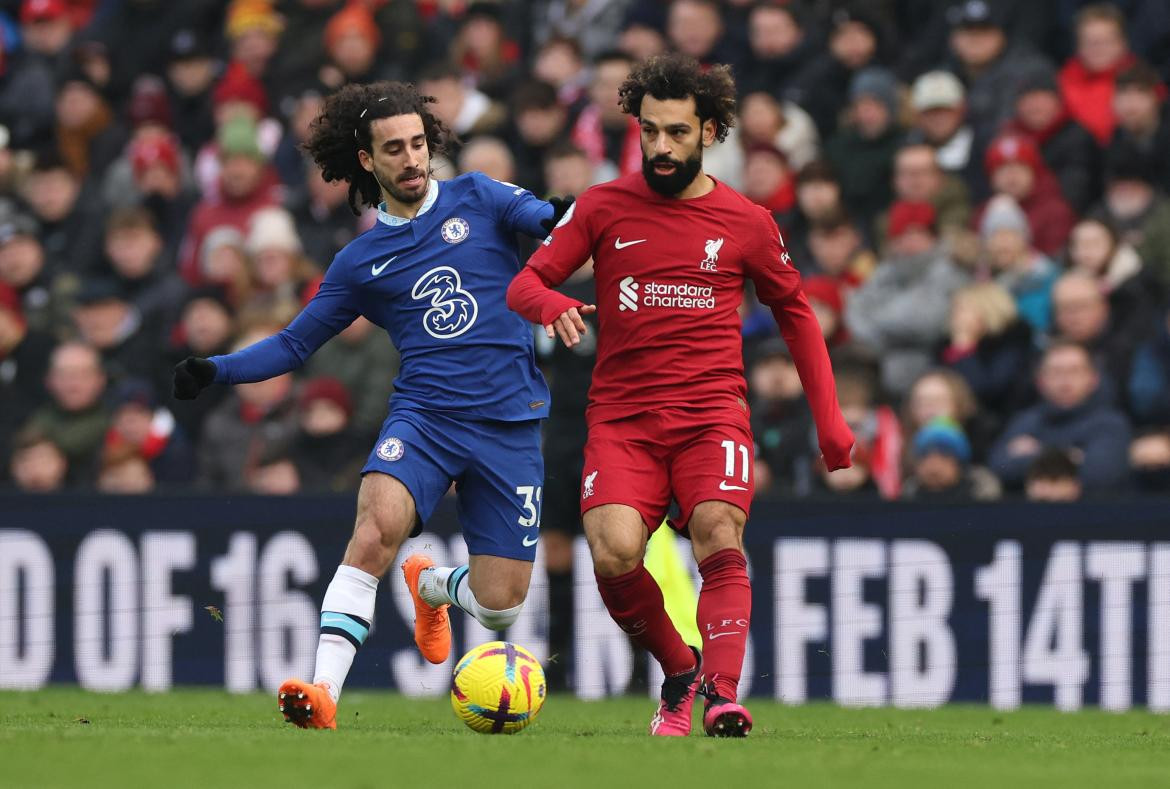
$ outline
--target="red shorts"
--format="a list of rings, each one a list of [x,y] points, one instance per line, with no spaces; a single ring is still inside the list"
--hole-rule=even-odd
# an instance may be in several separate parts
[[[723,408],[715,410],[663,408],[630,417],[591,425],[585,450],[581,506],[582,513],[604,504],[625,504],[638,510],[650,532],[655,531],[667,513],[672,497],[679,503],[679,519],[670,525],[683,532],[697,504],[714,499],[732,504],[749,514],[754,488],[753,441],[748,414]]]

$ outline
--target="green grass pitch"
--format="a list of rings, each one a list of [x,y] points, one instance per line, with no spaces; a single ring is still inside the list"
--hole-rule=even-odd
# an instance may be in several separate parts
[[[1170,786],[1170,717],[1138,712],[1111,714],[1092,710],[1068,715],[1037,707],[1006,714],[982,707],[959,706],[930,711],[840,709],[823,703],[793,708],[753,699],[755,729],[747,740],[716,740],[702,736],[698,727],[690,738],[662,741],[644,734],[653,705],[646,697],[589,702],[554,695],[531,728],[512,737],[476,735],[457,722],[446,698],[418,701],[387,693],[352,691],[344,697],[337,732],[300,731],[281,722],[271,695],[232,696],[219,691],[184,689],[165,694],[100,695],[63,687],[32,693],[0,693],[0,786],[7,787],[332,787],[588,787],[703,787],[707,788],[857,786],[865,789],[913,787],[1143,787]]]

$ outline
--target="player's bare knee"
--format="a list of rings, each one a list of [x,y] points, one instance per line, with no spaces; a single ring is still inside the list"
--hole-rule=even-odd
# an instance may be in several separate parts
[[[481,589],[472,584],[472,591],[479,605],[493,611],[500,612],[522,606],[526,598],[527,590],[527,584],[508,583],[505,579],[502,583],[487,585]]]
[[[402,529],[388,519],[375,516],[359,517],[342,563],[356,567],[375,576],[381,577],[385,574],[397,553],[403,538]]]
[[[635,569],[642,560],[644,553],[644,546],[626,541],[609,541],[601,540],[596,542],[591,541],[590,546],[595,570],[601,577],[615,577],[629,572]]]
[[[709,508],[702,512],[698,509],[688,525],[692,541],[693,550],[697,560],[701,561],[708,556],[728,548],[744,551],[742,540],[745,518],[740,510],[727,507]]]

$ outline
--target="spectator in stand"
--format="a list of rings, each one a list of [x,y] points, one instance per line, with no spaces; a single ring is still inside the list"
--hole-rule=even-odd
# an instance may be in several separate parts
[[[194,478],[195,468],[193,447],[177,423],[171,411],[159,403],[152,385],[144,379],[128,379],[115,387],[112,400],[113,410],[110,426],[104,438],[103,461],[103,475],[110,457],[126,452],[143,461],[152,483],[178,485],[190,483]]]
[[[245,247],[245,236],[235,227],[223,225],[214,228],[208,233],[203,245],[199,263],[201,282],[223,288],[232,309],[244,309],[251,299],[253,287],[251,265]]]
[[[850,85],[848,119],[826,145],[825,154],[840,178],[843,201],[851,213],[864,222],[871,222],[891,200],[891,180],[894,156],[903,133],[898,124],[898,88],[894,74],[884,69],[870,68],[856,74]]]
[[[480,172],[495,180],[507,183],[514,183],[516,179],[515,163],[511,152],[506,144],[497,137],[484,135],[475,138],[467,143],[461,150],[458,157],[458,170],[460,174],[471,172]]]
[[[1170,425],[1170,312],[1162,312],[1156,321],[1151,322],[1153,330],[1145,332],[1145,338],[1138,347],[1133,358],[1127,390],[1129,410],[1139,424],[1153,424]]]
[[[839,282],[824,276],[815,276],[802,280],[802,288],[816,317],[827,346],[831,349],[849,342],[849,335],[844,323],[845,298],[849,293]]]
[[[974,144],[974,131],[967,122],[965,111],[965,89],[957,77],[948,71],[932,71],[921,75],[914,81],[911,92],[912,127],[907,136],[907,142],[928,144],[934,151],[938,165],[945,173],[961,178],[971,193],[979,195],[986,193],[986,184]]]
[[[1029,466],[1025,482],[1025,494],[1028,501],[1051,502],[1075,502],[1082,498],[1083,488],[1077,464],[1073,461],[1069,451],[1061,449],[1049,449],[1040,453]]]
[[[144,327],[143,316],[129,299],[120,283],[110,276],[93,276],[82,280],[80,288],[76,294],[73,318],[78,338],[101,354],[103,368],[113,381],[120,381],[128,377],[150,377],[159,346],[153,327]]]
[[[97,490],[106,494],[129,495],[138,495],[152,492],[156,486],[156,481],[147,460],[130,446],[121,446],[103,451],[100,469],[96,481]]]
[[[375,436],[385,417],[389,398],[393,391],[393,382],[398,370],[398,353],[386,335],[363,317],[358,317],[354,322],[310,357],[304,369],[309,377],[330,377],[341,381],[353,401],[353,428],[367,438]]]
[[[39,225],[38,236],[43,247],[49,268],[54,273],[65,271],[76,273],[93,271],[99,261],[104,223],[104,208],[94,200],[82,199],[82,182],[71,171],[55,150],[42,150],[36,157],[31,170],[23,181],[20,192]]]
[[[1148,330],[1148,324],[1134,326],[1123,317],[1112,312],[1109,299],[1097,279],[1081,272],[1070,272],[1060,277],[1053,286],[1052,293],[1054,323],[1053,334],[1055,338],[1080,344],[1086,348],[1093,358],[1094,365],[1105,377],[1102,382],[1103,396],[1115,403],[1121,402],[1129,376],[1131,359],[1138,343],[1134,332]]]
[[[965,115],[973,133],[973,152],[983,151],[1003,126],[1013,115],[1015,99],[1015,85],[1020,76],[1046,63],[1043,58],[1022,45],[1009,40],[1003,21],[1003,9],[984,0],[966,0],[951,8],[947,15],[951,24],[950,41],[951,58],[948,68],[965,82]]]
[[[12,292],[23,321],[31,331],[54,335],[66,319],[65,302],[61,288],[46,264],[45,253],[37,234],[37,222],[30,217],[16,213],[0,218],[0,287]]]
[[[1104,201],[1095,213],[1117,229],[1119,236],[1136,249],[1150,275],[1160,284],[1163,298],[1170,294],[1170,199],[1156,190],[1153,180],[1157,156],[1165,156],[1164,151],[1152,158],[1145,157],[1128,144],[1111,148],[1106,164]]]
[[[157,332],[170,325],[186,294],[185,285],[174,271],[170,261],[166,259],[163,241],[156,228],[152,215],[143,208],[124,208],[113,211],[107,221],[104,251],[111,273],[142,319],[149,332]]]
[[[324,101],[320,85],[314,85],[294,96],[287,97],[286,101],[292,108],[282,137],[273,155],[273,164],[282,183],[291,191],[302,190],[305,184],[307,158],[301,148],[308,138],[310,131],[310,124],[320,114]]]
[[[289,456],[297,468],[302,489],[317,491],[342,491],[355,490],[361,477],[360,472],[369,452],[369,442],[367,436],[355,434],[351,426],[353,408],[350,396],[342,383],[333,378],[315,378],[305,382],[298,398],[298,430]]]
[[[1113,97],[1113,108],[1117,123],[1108,149],[1112,157],[1114,151],[1129,149],[1137,152],[1150,164],[1153,183],[1163,193],[1170,192],[1170,160],[1164,154],[1170,147],[1170,105],[1166,103],[1167,89],[1154,68],[1143,62],[1138,62],[1118,74]]]
[[[795,176],[784,153],[774,146],[766,144],[759,144],[748,150],[745,157],[743,180],[743,194],[755,203],[765,208],[777,218],[779,226],[783,227],[786,223],[783,219],[795,207]]]
[[[869,3],[851,2],[833,12],[828,33],[828,49],[812,57],[791,79],[785,97],[797,103],[812,116],[822,139],[829,139],[837,129],[839,112],[847,103],[854,78],[866,68],[880,65],[885,62],[884,52],[889,35],[878,16],[871,11]]]
[[[815,126],[807,113],[791,101],[780,102],[771,93],[756,91],[742,96],[739,105],[739,123],[730,129],[727,139],[708,148],[704,153],[704,171],[739,191],[743,190],[746,152],[759,146],[773,147],[783,153],[794,172],[818,157],[820,143]]]
[[[673,50],[693,58],[705,66],[721,63],[738,65],[740,53],[735,51],[726,40],[723,13],[720,3],[715,0],[671,0],[667,15],[666,34],[669,47]]]
[[[173,261],[177,255],[192,210],[197,200],[189,169],[183,159],[176,140],[170,133],[153,131],[140,133],[131,142],[126,151],[132,181],[126,186],[107,178],[107,189],[117,189],[120,193],[116,199],[112,194],[107,202],[111,207],[140,205],[149,211],[163,239],[167,261]]]
[[[46,35],[67,42],[72,33],[71,26],[65,16],[64,0],[23,3],[20,16],[25,47],[14,48],[11,41],[5,40],[2,47],[3,56],[0,60],[0,119],[10,131],[12,145],[22,149],[42,144],[50,136],[54,121],[54,91],[57,66],[56,57],[61,47],[52,42],[48,52],[39,51],[43,45],[40,39]]]
[[[816,43],[807,28],[803,12],[796,4],[785,4],[756,2],[752,6],[748,16],[750,49],[748,60],[738,78],[740,91],[745,94],[758,91],[766,92],[781,97],[799,69],[809,62],[817,51]]]
[[[1079,477],[1086,491],[1097,493],[1117,493],[1126,490],[1129,474],[1127,456],[1130,440],[1130,425],[1124,414],[1112,407],[1100,384],[1100,377],[1088,350],[1074,342],[1056,341],[1047,348],[1041,361],[1036,382],[1041,401],[1013,418],[993,449],[990,458],[990,467],[1007,486],[1017,489],[1023,486],[1029,468],[1045,449],[1055,448],[1067,451],[1079,467]]]
[[[1134,440],[1129,449],[1130,465],[1136,488],[1141,492],[1164,494],[1170,491],[1170,428],[1163,427],[1145,431]]]
[[[936,418],[926,424],[914,435],[911,450],[911,473],[902,490],[902,498],[935,503],[994,500],[1000,496],[999,481],[986,468],[971,464],[972,456],[971,446],[960,425],[947,418]]]
[[[276,12],[272,0],[232,0],[226,11],[225,32],[229,49],[229,59],[233,65],[239,65],[253,78],[264,81],[269,77],[268,70],[269,64],[276,53],[280,36],[284,29],[283,17]]]
[[[348,204],[348,184],[343,181],[325,181],[317,164],[311,160],[303,163],[305,171],[304,185],[288,197],[287,203],[303,243],[305,255],[321,270],[327,268],[338,251],[358,234],[362,220],[354,215]]]
[[[755,467],[758,479],[770,479],[770,484],[765,486],[770,492],[793,496],[804,497],[811,492],[816,457],[815,434],[811,415],[790,351],[781,337],[772,337],[758,344],[748,371],[753,435],[758,445],[758,456]]]
[[[283,133],[280,122],[269,115],[271,104],[264,84],[238,63],[233,63],[225,71],[212,93],[214,119],[216,128],[216,140],[204,146],[196,155],[194,167],[196,180],[204,199],[210,199],[218,195],[223,156],[218,142],[225,126],[247,119],[255,125],[256,145],[266,161],[270,160],[279,146]],[[275,182],[276,176],[274,171],[270,176]]]
[[[975,459],[982,461],[997,433],[993,424],[980,409],[974,393],[962,377],[952,370],[937,367],[929,370],[916,379],[903,400],[901,423],[904,438],[910,443],[916,434],[933,420],[946,419],[959,426],[970,439]]]
[[[1020,76],[1016,89],[1015,115],[1004,131],[1030,138],[1039,150],[1046,165],[1057,177],[1064,197],[1076,212],[1083,213],[1099,200],[1101,188],[1100,179],[1101,161],[1100,150],[1091,134],[1070,115],[1061,95],[1053,70],[1045,66]]]
[[[330,92],[350,82],[367,83],[385,79],[396,79],[402,76],[398,68],[379,60],[378,55],[382,42],[382,34],[369,7],[361,3],[347,3],[330,18],[324,29],[324,50],[327,57],[317,74],[318,81]]]
[[[877,264],[877,257],[864,243],[861,235],[850,218],[845,213],[833,213],[813,223],[808,238],[811,255],[806,262],[810,270],[827,278],[837,285],[845,296],[864,283],[872,273]]]
[[[998,284],[1008,291],[1015,301],[1017,311],[1038,338],[1048,332],[1051,324],[1051,289],[1061,272],[1056,263],[1033,246],[1031,229],[1027,217],[1016,201],[1004,193],[993,197],[987,205],[980,222],[981,257]]]
[[[949,343],[943,351],[941,359],[948,368],[961,376],[977,399],[985,423],[997,434],[1011,415],[1025,405],[1031,395],[1031,387],[1020,371],[1031,369],[1034,352],[1033,333],[1028,323],[1020,318],[1012,295],[998,283],[982,282],[964,287],[955,292],[950,317]],[[978,455],[982,458],[984,446],[980,446]]]
[[[1125,17],[1117,7],[1109,3],[1099,3],[1083,7],[1076,15],[1076,54],[1065,63],[1059,74],[1060,88],[1071,115],[1089,131],[1100,146],[1106,146],[1112,137],[1116,119],[1113,106],[1116,79],[1120,72],[1134,65],[1136,57],[1130,52],[1125,30]]]
[[[176,364],[189,356],[204,358],[228,352],[234,332],[233,313],[222,289],[210,286],[190,290],[162,362],[156,365],[156,391],[170,399],[171,385],[171,371]],[[167,400],[173,404],[175,418],[184,434],[195,444],[199,443],[204,420],[226,397],[230,390],[225,387],[214,387],[194,401]]]
[[[105,96],[72,58],[60,80],[56,95],[55,112],[56,121],[54,133],[58,152],[71,173],[82,183],[91,175],[101,174],[121,153],[127,138],[127,131],[117,118]]]
[[[531,80],[552,85],[556,92],[557,100],[564,108],[571,108],[574,115],[587,100],[586,95],[590,75],[585,66],[585,61],[580,45],[576,39],[555,36],[545,41],[538,50],[533,61]]]
[[[68,342],[57,346],[51,353],[46,383],[51,400],[39,408],[29,420],[28,427],[46,436],[62,450],[68,462],[70,483],[77,484],[92,480],[109,420],[109,414],[103,403],[107,381],[99,353],[93,348],[78,342]]]
[[[498,134],[504,130],[507,119],[507,112],[504,106],[479,90],[465,86],[461,73],[454,67],[440,62],[425,68],[419,78],[419,89],[422,94],[435,97],[436,101],[431,107],[436,116],[458,137],[468,139],[480,134]]]
[[[302,491],[302,482],[296,465],[286,449],[278,445],[263,448],[258,458],[247,467],[245,481],[248,492],[261,495],[292,495]]]
[[[937,347],[945,337],[952,293],[966,282],[967,277],[952,261],[940,243],[933,206],[925,203],[899,203],[891,208],[888,231],[891,256],[880,263],[870,278],[852,294],[846,309],[846,324],[854,340],[881,356],[881,386],[888,393],[899,397],[908,391],[915,378],[929,367]]]
[[[636,1],[627,11],[617,41],[617,49],[633,62],[637,62],[666,51],[667,45],[664,33],[665,25],[665,8],[655,0],[647,3]]]
[[[297,313],[304,299],[305,288],[322,273],[305,255],[292,217],[284,208],[270,207],[256,212],[251,219],[245,246],[251,264],[252,288],[248,306],[272,313]]]
[[[538,195],[548,194],[543,175],[543,165],[546,153],[551,147],[564,138],[568,122],[568,110],[559,102],[556,88],[550,82],[530,81],[520,85],[513,94],[511,99],[514,128],[510,135],[510,150],[516,162],[516,182]]]
[[[44,433],[34,429],[26,429],[16,436],[13,442],[11,460],[7,467],[13,483],[17,490],[30,493],[50,493],[60,491],[65,487],[69,474],[68,459],[60,446]]]
[[[796,184],[796,210],[787,218],[783,232],[786,245],[798,268],[803,269],[810,265],[812,256],[809,250],[809,236],[811,227],[832,217],[848,215],[841,197],[841,188],[833,167],[824,159],[811,162],[798,172]]]
[[[889,406],[878,404],[876,374],[870,365],[858,359],[842,357],[835,360],[835,375],[841,411],[856,439],[850,468],[827,472],[822,459],[816,462],[817,477],[814,482],[813,495],[829,492],[835,501],[838,497],[894,500],[900,496],[902,480],[901,470],[902,436],[897,416]]]
[[[939,165],[934,150],[926,143],[906,143],[895,154],[892,182],[895,200],[903,202],[930,203],[934,208],[938,219],[939,233],[952,249],[960,242],[960,236],[968,235],[971,217],[971,206],[968,190],[959,178],[944,171]],[[873,235],[880,250],[884,247],[886,227],[888,223],[888,211],[884,211],[875,219]]]
[[[1083,273],[1095,279],[1109,300],[1111,314],[1127,327],[1121,330],[1124,334],[1136,338],[1146,333],[1154,318],[1156,285],[1144,270],[1141,258],[1133,247],[1122,240],[1107,222],[1095,217],[1082,220],[1073,228],[1068,245],[1068,270]]]
[[[1060,191],[1059,183],[1043,162],[1039,151],[1030,138],[1018,135],[1005,135],[995,140],[988,148],[985,157],[985,166],[994,195],[1007,195],[1016,201],[1027,217],[1033,243],[1038,250],[1050,256],[1059,254],[1076,219],[1075,215]],[[977,222],[981,225],[981,218],[987,207],[986,202],[977,213]]]
[[[9,450],[14,434],[45,398],[44,382],[49,355],[53,346],[52,338],[44,333],[30,330],[25,323],[19,307],[19,300],[15,291],[0,284],[0,402],[3,406],[0,410],[0,469],[8,468]]]
[[[195,285],[207,281],[199,265],[206,237],[212,230],[221,226],[229,226],[245,233],[253,215],[264,208],[279,203],[274,176],[259,145],[256,124],[248,117],[240,116],[230,120],[220,128],[217,138],[221,166],[218,195],[204,198],[193,210],[187,236],[183,244],[179,265],[180,272],[188,283]]]
[[[238,491],[248,489],[250,473],[268,453],[283,452],[290,446],[297,427],[292,375],[287,373],[259,382],[234,386],[221,404],[207,416],[197,448],[199,484],[207,489]],[[233,346],[233,352],[278,332],[285,325],[279,321],[258,320],[255,325],[243,331]]]
[[[563,142],[549,149],[546,155],[543,168],[543,177],[548,194],[556,195],[579,194],[595,183],[593,167],[588,158],[582,150],[571,143]]]
[[[630,57],[617,50],[600,54],[594,61],[594,77],[589,89],[590,103],[579,113],[571,134],[572,142],[585,151],[596,167],[602,168],[599,179],[603,181],[641,171],[641,159],[640,130],[636,119],[623,113],[619,103],[618,91],[622,83],[628,78],[632,64]]]
[[[478,90],[497,101],[503,101],[520,76],[520,46],[507,37],[502,21],[503,9],[499,3],[478,1],[469,4],[460,22],[459,30],[451,44],[449,60],[461,76],[470,80]]]
[[[212,92],[221,66],[203,32],[196,28],[185,27],[176,31],[170,40],[169,57],[165,71],[170,91],[170,101],[174,119],[174,128],[184,148],[190,151],[198,150],[213,139],[215,131],[213,116]]]

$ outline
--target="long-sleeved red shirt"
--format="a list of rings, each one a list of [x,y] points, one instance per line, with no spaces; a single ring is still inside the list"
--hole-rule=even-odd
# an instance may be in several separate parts
[[[581,304],[552,290],[591,257],[594,261],[599,326],[598,351],[587,415],[590,424],[620,419],[662,405],[743,410],[747,395],[742,360],[741,322],[738,313],[746,277],[754,281],[759,299],[770,308],[791,351],[812,408],[822,451],[829,469],[848,466],[853,437],[839,409],[831,365],[817,320],[802,292],[799,274],[792,266],[777,227],[769,213],[721,182],[705,196],[686,200],[663,197],[649,188],[640,172],[586,190],[513,282],[507,295],[509,307],[534,322],[548,324],[568,308]]]

